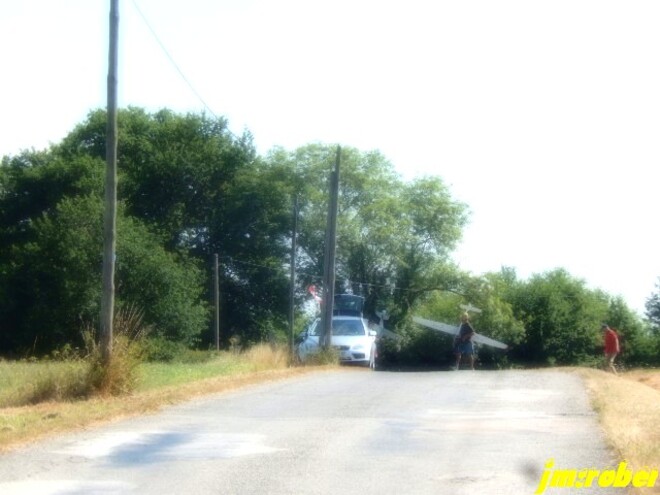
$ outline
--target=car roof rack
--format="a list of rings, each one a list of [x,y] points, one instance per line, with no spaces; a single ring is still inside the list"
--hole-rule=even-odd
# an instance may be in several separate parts
[[[334,296],[333,315],[336,316],[350,316],[363,317],[364,297],[350,294],[338,294]]]

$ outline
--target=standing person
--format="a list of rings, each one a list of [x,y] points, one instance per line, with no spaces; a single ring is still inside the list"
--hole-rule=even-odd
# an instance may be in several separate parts
[[[456,358],[456,365],[452,369],[456,371],[459,370],[461,359],[463,354],[469,356],[470,369],[474,371],[474,346],[472,340],[475,332],[469,321],[469,316],[467,312],[461,315],[461,323],[458,334],[456,336],[454,342],[454,351]]]
[[[604,338],[605,369],[617,374],[614,364],[614,360],[620,351],[619,339],[617,333],[607,325],[603,324],[601,328],[603,332]]]

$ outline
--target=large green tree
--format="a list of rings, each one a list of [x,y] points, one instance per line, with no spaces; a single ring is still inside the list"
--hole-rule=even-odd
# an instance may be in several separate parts
[[[462,228],[466,220],[465,206],[452,199],[448,190],[439,178],[424,178],[406,183],[396,174],[391,163],[378,151],[364,152],[348,147],[341,150],[340,180],[338,212],[336,276],[339,290],[348,290],[366,297],[366,313],[372,317],[377,309],[388,308],[393,315],[393,323],[402,320],[416,302],[425,292],[444,287],[450,288],[456,281],[455,271],[449,262],[448,255],[460,238]],[[305,284],[319,284],[322,278],[329,192],[329,176],[335,165],[336,146],[313,144],[290,151],[275,148],[265,159],[274,170],[279,170],[291,193],[300,197],[300,276]]]
[[[82,212],[77,221],[73,219],[71,209],[66,203],[67,199],[75,197],[100,197],[102,189],[102,164],[88,157],[79,157],[69,160],[62,160],[50,151],[39,152],[27,151],[15,157],[4,157],[0,169],[0,289],[0,352],[25,352],[29,349],[45,350],[57,343],[61,343],[70,336],[69,326],[74,325],[79,333],[81,321],[78,315],[87,314],[89,289],[84,280],[87,254],[79,262],[75,259],[89,244],[90,239],[84,234],[78,237],[69,229],[72,225],[84,230],[92,219],[87,211]],[[100,248],[92,247],[95,261],[100,269]],[[54,228],[52,223],[63,218],[62,226]],[[60,258],[61,254],[69,258],[69,264]]]
[[[646,302],[646,315],[651,325],[653,332],[660,336],[660,279],[656,286],[657,291],[650,295]]]
[[[228,131],[225,120],[198,115],[177,115],[165,110],[152,115],[134,108],[119,112],[119,196],[125,221],[119,227],[118,268],[118,291],[125,301],[138,302],[158,333],[187,342],[197,341],[209,325],[205,300],[209,300],[212,253],[218,253],[222,259],[223,329],[227,332],[255,333],[259,338],[260,318],[286,315],[286,281],[282,258],[290,215],[283,210],[287,196],[269,183],[268,172],[257,158],[248,133],[239,138]],[[43,152],[27,152],[15,157],[4,157],[0,173],[0,308],[4,351],[20,342],[24,349],[36,327],[43,333],[48,326],[67,330],[50,331],[51,339],[39,339],[47,346],[57,345],[79,330],[70,318],[53,319],[59,293],[51,287],[44,289],[45,281],[57,277],[57,283],[80,295],[80,301],[71,307],[71,313],[90,315],[94,309],[80,311],[90,301],[73,284],[75,265],[55,273],[39,257],[53,256],[55,246],[63,253],[68,249],[65,240],[79,235],[79,247],[75,252],[95,260],[100,250],[92,223],[93,214],[78,201],[80,220],[90,220],[89,228],[65,235],[58,225],[74,214],[71,200],[89,196],[101,198],[105,141],[105,112],[95,111],[59,144]],[[94,280],[95,270],[81,262],[80,269]],[[32,279],[20,277],[26,271],[33,274]],[[122,237],[129,240],[121,250]],[[203,274],[197,267],[206,265]],[[23,291],[15,283],[22,282]]]
[[[286,273],[283,261],[287,251],[285,241],[289,234],[290,215],[287,191],[280,177],[257,157],[249,133],[237,137],[229,131],[226,120],[195,114],[179,115],[167,110],[149,114],[140,109],[132,108],[119,113],[119,128],[120,198],[125,202],[127,214],[140,220],[161,237],[168,251],[183,250],[205,263],[210,275],[212,255],[218,254],[221,262],[221,324],[224,341],[232,333],[253,341],[263,338],[264,318],[284,324],[287,304]],[[104,112],[95,112],[65,140],[62,146],[73,153],[82,147],[94,156],[103,157],[105,152]]]
[[[101,284],[102,202],[97,195],[64,197],[55,208],[31,220],[25,232],[26,242],[15,243],[10,251],[3,279],[11,289],[2,302],[4,321],[1,341],[1,350],[42,353],[66,343],[81,344],[81,329],[95,326],[100,311]],[[206,327],[207,310],[203,301],[203,276],[193,261],[184,255],[165,252],[158,239],[143,224],[120,213],[118,224],[120,232],[117,248],[118,307],[129,305],[142,309],[155,334],[189,344],[194,343]]]

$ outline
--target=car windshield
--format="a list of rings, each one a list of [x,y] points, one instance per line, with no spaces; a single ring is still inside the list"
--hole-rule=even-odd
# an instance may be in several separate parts
[[[333,335],[338,336],[362,336],[366,334],[361,320],[357,319],[353,320],[333,320]],[[319,318],[311,324],[308,330],[308,335],[315,336],[320,336],[321,334],[322,326]]]
[[[361,320],[333,320],[333,329],[332,333],[336,336],[352,336],[365,335],[364,329]]]

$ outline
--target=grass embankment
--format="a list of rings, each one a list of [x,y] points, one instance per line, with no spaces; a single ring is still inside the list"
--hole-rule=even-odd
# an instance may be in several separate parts
[[[621,373],[617,376],[597,370],[589,369],[578,369],[578,373],[585,379],[591,398],[593,406],[599,415],[601,424],[610,445],[618,454],[621,461],[627,461],[629,466],[634,469],[660,469],[660,370],[634,370]],[[660,486],[650,488],[632,488],[630,493],[641,494],[660,494]]]
[[[155,411],[164,406],[205,394],[221,392],[258,382],[280,379],[305,373],[317,368],[289,367],[286,352],[279,350],[274,351],[267,346],[258,346],[243,354],[221,353],[211,361],[196,363],[144,363],[139,365],[137,385],[132,394],[118,396],[95,396],[82,400],[58,400],[58,395],[66,396],[66,390],[60,390],[84,381],[86,370],[83,362],[50,362],[36,363],[14,362],[0,362],[0,451],[6,451],[17,445],[66,431],[88,427],[103,422]],[[42,395],[41,390],[47,390],[46,395]]]

